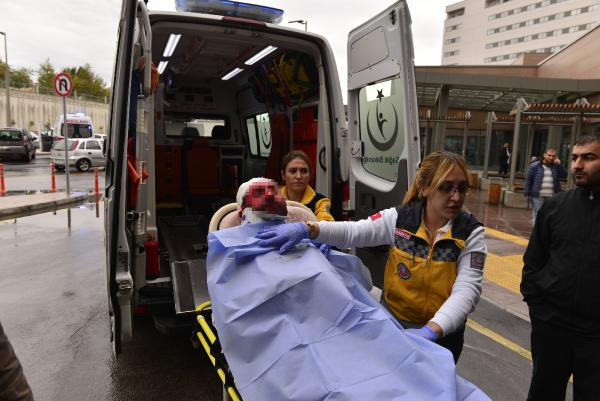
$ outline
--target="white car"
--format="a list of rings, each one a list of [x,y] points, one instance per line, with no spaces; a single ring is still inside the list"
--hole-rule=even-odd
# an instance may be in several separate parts
[[[37,133],[29,131],[29,135],[33,138],[33,142],[36,149],[40,149],[41,148],[41,144],[40,137]]]
[[[103,150],[103,141],[96,138],[86,138],[84,139],[74,138],[67,139],[68,153],[68,165],[76,167],[79,172],[86,172],[95,167],[104,167],[106,161]],[[57,170],[64,170],[65,166],[65,144],[63,139],[54,142],[51,151],[51,159]]]

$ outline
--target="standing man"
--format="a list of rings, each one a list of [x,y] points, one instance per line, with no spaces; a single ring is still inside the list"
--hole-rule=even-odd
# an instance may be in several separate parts
[[[509,148],[509,143],[504,143],[503,147],[500,151],[499,156],[499,174],[506,176],[508,175],[511,155]]]
[[[571,170],[577,188],[561,193],[548,199],[539,211],[524,258],[524,264],[521,291],[528,305],[532,328],[531,343],[533,362],[533,373],[527,401],[564,401],[567,383],[572,373],[574,380],[574,400],[599,401],[600,395],[600,270],[600,133],[580,137],[573,148]]]
[[[560,178],[565,178],[568,174],[558,158],[554,149],[550,148],[545,150],[542,160],[534,162],[530,165],[525,182],[525,188],[524,195],[531,200],[532,208],[532,222],[534,225],[537,214],[541,207],[548,198],[561,191]]]

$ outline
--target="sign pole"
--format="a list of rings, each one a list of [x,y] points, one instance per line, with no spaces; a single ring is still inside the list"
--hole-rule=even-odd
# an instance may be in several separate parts
[[[66,190],[67,198],[70,198],[70,177],[69,173],[68,142],[67,116],[66,107],[66,97],[73,91],[73,82],[69,74],[62,72],[57,74],[54,78],[53,84],[55,92],[60,96],[63,97],[63,124],[61,128],[62,130],[64,140],[65,162]],[[68,228],[71,229],[71,212],[70,208],[67,208],[68,220]]]
[[[67,197],[70,197],[70,179],[69,170],[68,145],[67,124],[66,101],[66,96],[63,96],[63,127],[65,158],[65,163],[66,185],[66,189]],[[68,220],[68,228],[71,229],[71,212],[70,208],[67,208]]]

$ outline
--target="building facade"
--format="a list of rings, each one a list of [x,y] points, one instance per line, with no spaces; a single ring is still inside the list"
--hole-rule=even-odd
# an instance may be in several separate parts
[[[556,52],[574,41],[600,24],[600,0],[464,0],[446,7],[441,65],[485,65],[512,64],[527,53],[533,53],[549,55]]]

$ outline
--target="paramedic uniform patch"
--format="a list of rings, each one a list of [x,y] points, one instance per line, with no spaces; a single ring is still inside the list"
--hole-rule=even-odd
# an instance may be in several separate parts
[[[405,280],[407,280],[409,279],[411,275],[410,272],[407,267],[403,263],[399,263],[397,267],[397,272],[400,277]]]
[[[485,258],[485,254],[477,252],[472,252],[471,255],[470,267],[474,269],[483,270],[486,257]]]

